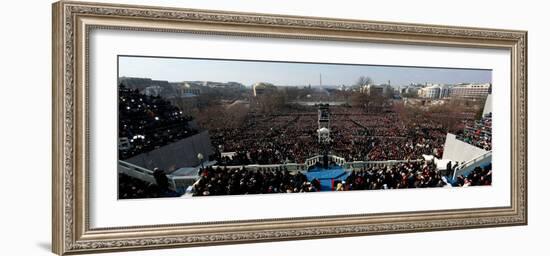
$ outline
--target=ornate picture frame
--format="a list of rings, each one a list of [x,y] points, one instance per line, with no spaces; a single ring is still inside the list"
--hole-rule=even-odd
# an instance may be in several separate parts
[[[527,31],[521,31],[352,20],[199,10],[141,6],[119,5],[63,1],[53,4],[53,60],[52,65],[53,125],[53,159],[52,163],[53,223],[52,247],[54,252],[61,255],[66,254],[121,250],[197,246],[350,236],[521,225],[527,225]],[[179,224],[102,228],[90,228],[89,159],[89,56],[89,32],[98,29],[187,33],[256,37],[355,42],[370,42],[408,45],[451,46],[487,49],[505,49],[511,52],[510,80],[511,86],[511,139],[510,166],[511,170],[510,205],[505,207],[369,214],[246,220],[191,224]]]

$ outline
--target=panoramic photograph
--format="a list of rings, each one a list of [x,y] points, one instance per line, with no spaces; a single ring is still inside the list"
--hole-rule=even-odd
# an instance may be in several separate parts
[[[184,198],[259,194],[436,188],[457,190],[472,186],[489,186],[492,182],[492,71],[485,69],[391,66],[348,64],[131,56],[118,56],[118,142],[118,178],[118,199],[177,197]]]

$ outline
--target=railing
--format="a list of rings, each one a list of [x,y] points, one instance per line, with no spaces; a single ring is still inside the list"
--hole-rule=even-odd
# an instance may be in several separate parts
[[[129,176],[149,183],[156,184],[156,180],[155,180],[153,175],[153,171],[121,160],[119,160],[118,163],[118,171],[119,173],[123,173]]]
[[[489,156],[492,156],[492,151],[489,151],[477,157],[463,163],[458,166],[457,169],[461,169],[466,167],[472,164],[480,161],[484,159]]]
[[[462,175],[470,171],[470,167],[478,165],[486,160],[490,157],[492,157],[492,151],[489,151],[485,153],[461,164],[454,170],[453,175],[453,181],[458,175]]]
[[[342,166],[346,163],[346,162],[345,158],[332,155],[330,155],[329,158],[331,161],[336,163]]]
[[[181,194],[185,193],[185,191],[188,187],[193,185],[199,178],[198,176],[174,176],[168,175],[169,181],[170,179],[170,184],[169,188]]]
[[[417,159],[413,160],[396,160],[374,161],[359,161],[347,162],[342,166],[346,169],[352,170],[364,168],[378,167],[389,166],[393,166],[402,163],[418,162],[422,162],[425,160],[423,159]]]
[[[118,172],[123,173],[129,176],[143,181],[152,184],[157,184],[153,174],[153,171],[130,163],[124,161],[118,160]],[[180,176],[166,175],[169,181],[168,186],[169,190],[175,191],[179,193],[183,193],[187,187],[191,185],[199,178],[197,175],[187,176]]]
[[[313,166],[319,162],[323,161],[323,157],[322,155],[318,155],[307,159],[306,160],[304,164],[307,168]],[[343,166],[346,162],[345,158],[333,155],[328,155],[329,161],[332,162],[336,163]]]
[[[267,171],[280,170],[287,170],[292,173],[294,173],[300,171],[306,171],[307,169],[306,165],[304,164],[292,163],[287,163],[283,164],[272,164],[262,165],[258,164],[242,165],[224,166],[218,165],[214,165],[211,167],[216,168],[236,169],[240,169],[244,167],[249,170],[263,172]]]
[[[305,160],[305,163],[304,163],[307,168],[308,168],[315,165],[317,163],[321,161],[322,161],[322,155],[317,155],[313,157],[311,157]]]
[[[259,164],[243,165],[225,166],[217,165],[211,166],[215,168],[239,169],[244,167],[249,170],[258,171],[270,171],[280,169],[284,169],[290,171],[288,172],[307,171],[311,167],[323,160],[323,155],[316,155],[305,160],[303,164],[295,163],[276,164],[260,165]],[[407,160],[397,160],[375,161],[360,161],[346,162],[345,158],[333,155],[329,155],[329,161],[336,163],[344,168],[344,169],[349,170],[374,167],[391,166],[396,165],[401,163],[414,162],[420,162],[424,161],[423,159]]]

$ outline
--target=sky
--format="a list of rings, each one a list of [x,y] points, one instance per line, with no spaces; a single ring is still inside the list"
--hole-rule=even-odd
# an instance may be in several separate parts
[[[119,77],[131,77],[150,78],[154,80],[164,80],[172,82],[191,81],[239,82],[247,86],[260,82],[266,82],[278,85],[320,85],[319,77],[321,73],[323,85],[354,85],[360,76],[368,76],[377,84],[390,82],[393,86],[407,85],[411,83],[438,83],[445,84],[468,83],[490,83],[492,71],[488,70],[413,67],[329,64],[280,62],[200,59],[148,57],[119,56]]]

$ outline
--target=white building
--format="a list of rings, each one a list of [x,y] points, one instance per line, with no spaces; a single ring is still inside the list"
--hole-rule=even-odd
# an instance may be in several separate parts
[[[450,93],[450,87],[446,85],[432,84],[418,90],[418,96],[424,98],[435,99],[439,99],[449,97]]]
[[[365,93],[371,96],[379,96],[386,95],[388,92],[390,88],[389,86],[385,85],[380,85],[368,84],[366,85],[365,85],[360,88],[360,92]]]
[[[481,84],[463,84],[455,86],[450,90],[450,95],[451,97],[474,98],[484,98],[491,93],[491,86],[493,86],[489,83],[485,83]]]
[[[146,87],[144,91],[144,94],[150,96],[160,96],[161,93],[163,89],[159,86],[158,85],[154,85],[152,86]]]
[[[258,82],[260,83],[256,83],[252,86],[253,88],[253,94],[255,97],[266,93],[272,92],[277,90],[276,86],[273,85],[273,84],[262,82]]]
[[[433,85],[431,86],[425,87],[418,90],[418,96],[422,98],[426,98],[435,99],[439,98],[440,93],[440,89],[438,85]]]
[[[418,95],[418,91],[422,88],[420,86],[411,84],[411,85],[406,86],[401,88],[400,89],[399,93],[403,95],[403,94],[412,95]]]
[[[177,87],[177,91],[180,96],[183,97],[189,96],[189,94],[193,94],[193,95],[197,96],[201,94],[201,90],[199,87],[186,82]]]

